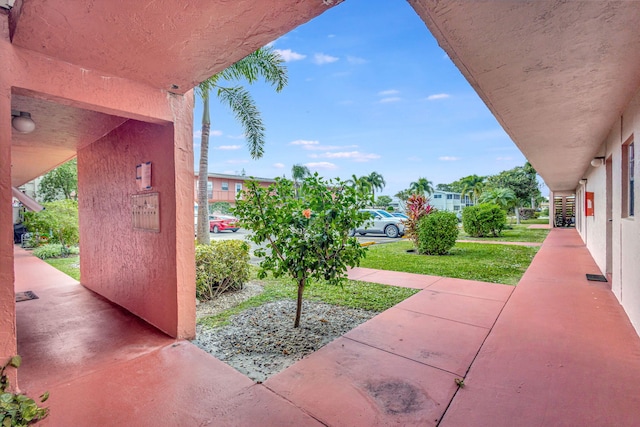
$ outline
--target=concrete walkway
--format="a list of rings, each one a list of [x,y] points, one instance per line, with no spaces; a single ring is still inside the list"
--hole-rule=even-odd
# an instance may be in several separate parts
[[[172,426],[221,425],[253,426],[316,425],[345,426],[428,425],[455,426],[635,426],[640,418],[640,340],[608,287],[586,281],[584,274],[600,273],[574,230],[552,230],[518,287],[366,269],[354,269],[348,274],[354,279],[420,288],[421,292],[391,308],[259,385],[186,341],[174,341],[16,247],[16,290],[33,290],[41,299],[17,303],[19,351],[25,363],[19,372],[20,387],[33,396],[50,389],[51,415],[42,426],[96,426],[105,425]],[[465,387],[459,390],[455,379],[464,379]]]

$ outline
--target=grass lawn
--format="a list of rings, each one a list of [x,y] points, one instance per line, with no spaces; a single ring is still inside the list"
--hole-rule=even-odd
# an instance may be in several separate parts
[[[305,288],[303,300],[324,302],[329,304],[380,312],[393,306],[418,292],[420,290],[356,281],[346,281],[343,286],[333,286],[323,282],[319,283],[313,283]],[[230,309],[216,315],[200,319],[198,323],[212,327],[221,326],[227,324],[229,317],[250,308],[281,299],[297,300],[297,287],[289,280],[285,278],[275,279],[270,277],[262,281],[264,285],[264,292]]]
[[[79,256],[70,256],[66,258],[51,258],[43,260],[55,268],[70,276],[76,280],[80,281]]]
[[[513,224],[510,229],[505,229],[499,237],[488,237],[478,238],[469,236],[463,229],[460,229],[458,240],[465,240],[490,241],[519,242],[543,242],[550,230],[548,229],[528,229],[529,223],[519,225]]]
[[[473,243],[456,243],[449,255],[441,256],[429,256],[405,252],[409,249],[414,249],[411,241],[401,241],[393,243],[370,246],[365,259],[361,263],[361,267],[465,279],[513,285],[517,283],[530,264],[538,249],[537,247],[526,247],[522,246]]]

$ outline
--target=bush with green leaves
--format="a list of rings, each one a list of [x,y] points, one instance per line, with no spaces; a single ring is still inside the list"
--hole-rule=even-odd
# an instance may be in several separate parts
[[[24,427],[34,424],[47,417],[49,413],[49,409],[45,407],[39,407],[37,402],[25,395],[13,393],[10,389],[10,384],[5,370],[10,367],[19,368],[21,364],[21,356],[14,356],[5,363],[0,370],[0,426],[5,427]],[[48,391],[40,397],[40,403],[44,403],[49,397]]]
[[[497,204],[485,203],[467,207],[463,209],[462,216],[464,231],[471,236],[476,237],[499,236],[506,225],[506,212],[500,208]]]
[[[78,205],[76,201],[67,199],[43,204],[44,209],[39,212],[29,212],[25,213],[25,225],[28,231],[43,236],[49,236],[49,243],[57,243],[62,244],[64,248],[78,244],[79,240],[78,209]]]
[[[238,240],[220,240],[212,242],[208,245],[196,245],[195,251],[196,255],[196,295],[199,300],[210,300],[227,291],[241,289],[249,277],[250,270],[249,261],[249,246],[246,242]]]
[[[259,277],[264,278],[269,270],[276,277],[287,275],[293,278],[297,286],[297,308],[294,327],[299,327],[303,292],[311,280],[325,281],[333,285],[341,284],[346,277],[346,268],[357,266],[367,250],[353,237],[349,237],[349,231],[360,227],[368,217],[368,213],[358,212],[372,202],[371,189],[356,185],[351,185],[339,179],[323,180],[317,173],[303,180],[299,199],[296,194],[296,187],[292,181],[282,178],[276,178],[276,182],[267,188],[261,187],[257,181],[249,181],[237,202],[234,212],[245,228],[253,231],[249,239],[260,245],[266,244],[266,248],[256,250],[254,254],[265,259],[260,264]]]
[[[33,250],[33,255],[41,259],[65,257],[69,255],[77,255],[79,251],[78,247],[74,246],[66,248],[61,244],[45,244],[38,247]]]
[[[418,247],[418,224],[421,218],[427,216],[436,211],[429,203],[429,199],[422,194],[412,194],[407,198],[406,205],[406,215],[409,217],[404,221],[405,227],[405,235],[414,242],[414,246]]]
[[[434,255],[446,255],[454,245],[458,236],[458,222],[456,214],[452,212],[440,211],[436,211],[424,216],[419,220],[417,233],[418,237],[417,242],[417,250],[419,254]]]
[[[225,215],[230,214],[232,208],[230,203],[228,202],[215,202],[209,205],[209,212],[212,213],[217,213]]]

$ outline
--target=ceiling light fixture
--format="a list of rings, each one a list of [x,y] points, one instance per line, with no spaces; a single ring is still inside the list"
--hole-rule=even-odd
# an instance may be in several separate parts
[[[604,164],[604,157],[602,156],[597,156],[599,157],[594,157],[592,161],[590,162],[592,167],[598,167]]]
[[[584,185],[587,183],[587,179],[585,178],[583,178],[579,180],[579,184]]]
[[[24,112],[12,111],[12,127],[17,131],[24,134],[31,133],[36,127],[35,123],[32,119],[30,113]]]

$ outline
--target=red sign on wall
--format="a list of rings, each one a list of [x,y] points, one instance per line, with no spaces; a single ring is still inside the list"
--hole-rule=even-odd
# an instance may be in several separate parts
[[[592,192],[586,192],[585,195],[585,216],[594,216],[594,193]]]

